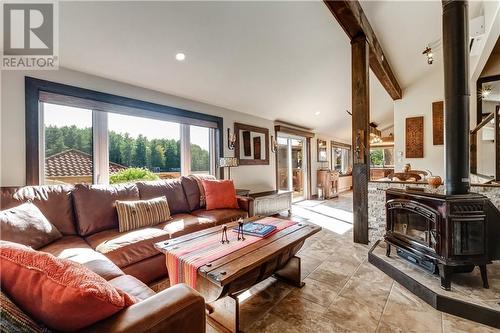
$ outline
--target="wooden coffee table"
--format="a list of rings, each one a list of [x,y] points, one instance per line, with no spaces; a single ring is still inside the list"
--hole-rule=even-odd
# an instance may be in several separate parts
[[[239,304],[237,296],[261,281],[273,275],[295,286],[300,287],[304,285],[301,279],[301,265],[300,258],[295,256],[307,238],[320,231],[320,227],[306,223],[298,223],[257,242],[249,245],[211,262],[199,268],[196,289],[205,297],[207,312],[207,319],[210,324],[222,332],[240,332],[239,319]],[[181,246],[188,243],[203,241],[204,237],[210,236],[216,233],[221,233],[221,226],[217,226],[159,243],[154,245],[161,253],[167,253],[169,248]],[[227,223],[228,231],[237,226],[237,222]],[[257,220],[261,217],[254,217],[245,221]]]

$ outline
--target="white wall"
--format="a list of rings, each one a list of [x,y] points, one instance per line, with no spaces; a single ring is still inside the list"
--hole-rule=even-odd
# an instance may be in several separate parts
[[[432,140],[432,103],[438,101],[443,101],[444,97],[444,75],[442,67],[438,67],[434,72],[424,76],[419,80],[404,90],[402,99],[395,101],[394,116],[395,159],[395,171],[401,170],[406,163],[410,163],[413,169],[428,169],[434,174],[444,178],[444,145],[434,146]],[[405,121],[407,117],[424,116],[424,158],[405,158]],[[402,151],[402,156],[399,155]]]
[[[28,76],[113,94],[180,108],[202,113],[224,117],[224,143],[227,143],[227,128],[232,128],[235,121],[247,124],[268,128],[271,134],[275,129],[272,121],[214,106],[138,87],[67,69],[60,69],[56,71],[1,71],[1,77],[0,145],[1,149],[0,160],[0,186],[17,186],[25,184],[25,114],[24,77]],[[242,166],[231,169],[231,176],[238,188],[245,188],[257,192],[275,189],[275,163],[274,154],[270,154],[270,164],[263,166]],[[233,156],[233,152],[228,150],[226,144],[224,156]]]

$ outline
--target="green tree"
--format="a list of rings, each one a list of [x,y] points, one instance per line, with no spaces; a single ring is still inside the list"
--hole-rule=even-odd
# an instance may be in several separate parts
[[[133,161],[132,166],[143,168],[148,166],[148,151],[147,138],[141,134],[140,134],[135,141],[135,148],[133,157]]]
[[[164,140],[164,144],[163,145],[165,153],[165,165],[166,171],[180,170],[180,140],[168,139],[170,140]]]
[[[123,134],[123,139],[121,143],[119,148],[120,150],[120,154],[122,162],[121,164],[127,166],[132,166],[133,160],[133,156],[135,149],[135,140],[127,133]]]
[[[157,139],[149,140],[145,135],[140,135],[136,138],[131,137],[129,133],[121,133],[109,131],[109,155],[110,161],[116,163],[129,167],[133,167],[148,168],[150,171],[159,166],[161,171],[179,171],[181,162],[180,140],[170,139]],[[79,128],[75,126],[47,126],[45,129],[46,156],[50,156],[68,149],[76,149],[92,155],[92,128]],[[196,145],[191,145],[191,154],[192,158],[191,165],[193,171],[202,171],[209,170],[209,152]]]
[[[191,144],[191,170],[194,171],[210,171],[209,153],[208,151],[203,149],[199,146],[194,144]]]
[[[152,169],[156,168],[160,168],[160,170],[164,170],[165,168],[165,151],[163,147],[155,140],[154,139],[151,143],[150,147],[151,155],[151,167]]]
[[[370,157],[371,165],[375,165],[377,166],[382,165],[384,164],[384,160],[383,153],[382,149],[371,149],[370,152]]]
[[[120,134],[118,134],[113,131],[110,131],[109,134],[109,144],[108,142],[109,148],[109,160],[114,163],[123,164],[122,154],[122,150],[120,149],[123,143],[124,137]]]
[[[45,153],[47,157],[58,153],[66,149],[67,149],[64,143],[64,140],[61,129],[55,126],[49,126],[45,128]]]

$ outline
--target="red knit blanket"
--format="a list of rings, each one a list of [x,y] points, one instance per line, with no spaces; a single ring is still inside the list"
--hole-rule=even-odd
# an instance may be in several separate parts
[[[170,250],[166,254],[166,262],[171,286],[180,283],[187,283],[191,288],[196,288],[197,274],[198,269],[208,263],[218,259],[235,251],[264,239],[256,236],[245,235],[245,241],[237,241],[237,233],[228,228],[228,235],[229,243],[221,244],[222,231],[195,241],[182,243]],[[296,222],[272,217],[267,217],[252,222],[257,223],[276,225],[276,232],[296,224]]]

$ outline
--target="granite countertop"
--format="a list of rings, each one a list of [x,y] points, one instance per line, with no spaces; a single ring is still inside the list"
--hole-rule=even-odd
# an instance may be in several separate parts
[[[411,187],[409,186],[404,189],[398,188],[391,188],[387,189],[387,193],[407,194],[420,196],[425,197],[430,197],[442,199],[458,199],[465,198],[469,199],[474,198],[485,198],[483,195],[475,193],[461,194],[449,195],[451,194],[446,194],[444,189],[441,185],[439,188],[427,187]]]

